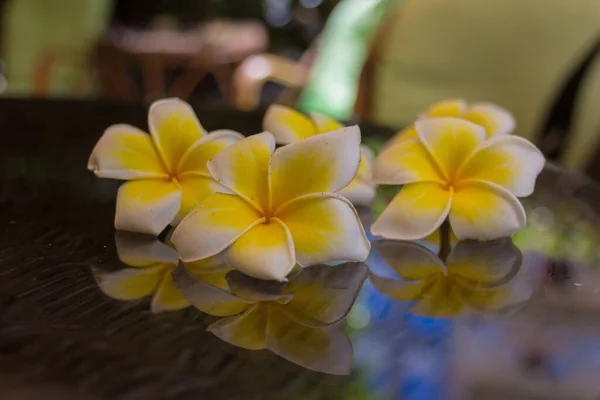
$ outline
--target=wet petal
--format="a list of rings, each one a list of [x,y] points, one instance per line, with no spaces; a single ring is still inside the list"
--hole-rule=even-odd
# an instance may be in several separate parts
[[[142,298],[148,296],[154,292],[158,286],[165,272],[171,267],[166,264],[158,264],[154,266],[143,268],[127,268],[112,272],[107,272],[98,268],[93,269],[94,278],[102,292],[112,298],[120,300],[133,300]]]
[[[370,275],[370,279],[374,287],[380,292],[391,298],[400,301],[413,301],[421,298],[426,289],[433,284],[432,278],[433,280],[437,277],[432,275],[431,279],[427,279],[419,281],[408,281],[388,278],[379,276],[372,273]]]
[[[439,168],[447,179],[452,179],[455,175],[457,171],[467,158],[473,151],[486,137],[485,129],[482,127],[461,119],[455,118],[432,118],[418,121],[414,124],[421,140],[437,164]]]
[[[151,308],[152,312],[156,313],[179,310],[190,306],[190,304],[180,292],[175,285],[170,271],[166,271],[158,288],[151,302]]]
[[[445,179],[435,161],[422,142],[419,139],[401,140],[396,144],[385,148],[376,159],[373,166],[373,180],[379,184],[390,184],[397,185],[423,181],[440,182],[444,182]]]
[[[95,146],[88,162],[88,169],[94,172],[98,177],[128,180],[133,179],[169,177],[150,136],[142,131],[132,126],[124,124],[118,124],[108,128]]]
[[[252,202],[258,208],[264,210],[268,208],[269,198],[269,184],[268,177],[269,165],[275,146],[274,138],[270,133],[265,132],[244,139],[228,147],[219,153],[211,160],[207,164],[210,173],[216,180],[236,193]]]
[[[390,203],[372,226],[370,231],[375,235],[390,239],[407,240],[415,240],[424,238],[434,232],[442,223],[446,219],[452,203],[452,191],[445,188],[436,183],[422,182],[405,185]]]
[[[172,181],[162,180],[138,180],[124,183],[119,189],[117,196],[115,223],[115,229],[157,235],[173,221],[179,210],[182,195],[180,186]]]
[[[161,242],[152,235],[120,231],[115,233],[116,250],[120,260],[125,264],[136,267],[147,267],[157,263],[166,263],[175,266],[178,262],[178,256],[175,250]]]
[[[272,197],[272,206],[274,210],[289,201],[302,195],[325,192],[336,192],[347,186],[356,175],[360,161],[360,131],[357,125],[343,129],[315,136],[283,147],[276,150],[273,156],[270,170]]]
[[[226,187],[220,184],[208,175],[197,175],[193,176],[189,175],[184,177],[179,181],[182,191],[181,205],[178,213],[176,222],[179,222],[188,214],[209,196],[216,193],[231,193]]]
[[[421,118],[429,118],[452,117],[461,117],[467,109],[467,104],[464,100],[460,99],[451,99],[449,100],[445,100],[437,103],[428,108],[421,116]]]
[[[337,323],[344,319],[351,309],[358,295],[367,275],[367,266],[362,263],[347,263],[333,266],[320,265],[304,268],[299,274],[292,277],[284,290],[288,293],[293,293],[291,300],[286,306],[285,310],[291,318],[302,324],[315,327],[329,325]]]
[[[343,124],[332,118],[321,114],[314,113],[310,113],[310,117],[315,125],[318,133],[325,133],[337,130],[344,128]]]
[[[172,274],[174,284],[183,296],[196,308],[207,314],[220,317],[237,315],[248,309],[252,303],[236,296],[225,290],[220,289],[194,276],[181,262]]]
[[[177,98],[170,98],[154,102],[150,107],[148,117],[148,124],[155,143],[169,171],[175,172],[181,159],[186,153],[205,133],[193,110],[189,104]]]
[[[185,262],[194,261],[216,255],[230,245],[247,230],[261,221],[262,216],[241,197],[234,195],[217,193],[209,197],[183,219],[173,233],[171,240],[176,247],[181,259]]]
[[[418,315],[439,318],[452,318],[463,314],[468,310],[460,295],[460,287],[453,285],[451,280],[446,279],[442,274],[438,279],[426,288],[423,292],[421,297],[410,309],[411,312]]]
[[[249,276],[260,279],[282,281],[296,264],[294,248],[294,244],[290,233],[284,224],[276,218],[271,218],[270,222],[256,225],[246,232],[233,243],[228,252],[227,262],[229,266],[240,271]]]
[[[455,189],[453,202],[449,217],[452,228],[459,239],[473,239],[488,240],[508,236],[520,230],[525,226],[526,218],[525,211],[516,197],[505,189],[495,184],[478,181],[472,181]]]
[[[296,251],[296,258],[298,263],[303,266],[309,266],[314,264],[340,260],[355,261],[364,261],[368,255],[370,249],[370,245],[356,211],[349,201],[336,194],[316,194],[302,197],[286,204],[276,215],[287,227],[291,233]]]
[[[263,122],[263,129],[272,133],[277,143],[282,144],[287,144],[316,135],[318,133],[314,124],[310,119],[303,114],[290,108],[279,105],[271,105],[266,112]]]
[[[377,251],[388,265],[400,276],[405,280],[414,281],[419,281],[428,279],[437,274],[444,273],[445,269],[444,263],[434,254],[425,247],[415,243],[402,241],[384,240],[378,240],[373,243]]]
[[[266,348],[266,336],[268,313],[268,306],[263,306],[258,304],[252,306],[242,314],[234,317],[224,318],[210,325],[207,330],[224,341],[239,347],[251,350],[258,350]]]
[[[449,256],[446,265],[448,270],[448,274],[461,277],[467,279],[475,285],[486,286],[492,286],[499,282],[505,281],[505,277],[512,275],[521,266],[521,254],[509,237],[496,240],[483,242],[473,241],[463,241],[458,243]]]
[[[461,168],[456,180],[474,179],[488,181],[501,186],[510,191],[517,197],[530,196],[534,190],[536,178],[543,169],[545,162],[544,157],[535,145],[523,138],[515,136],[498,136],[485,142],[477,148]]]
[[[474,104],[466,110],[461,117],[483,127],[484,127],[488,138],[499,135],[504,135],[512,133],[515,127],[515,121],[512,115],[506,110],[494,104],[482,103]]]
[[[210,133],[192,145],[181,159],[178,168],[178,177],[188,174],[208,174],[208,169],[206,163],[216,156],[221,150],[245,138],[242,134],[231,130],[218,130]]]
[[[294,321],[278,306],[271,306],[269,312],[266,347],[271,351],[288,360],[305,368],[324,373],[338,375],[346,375],[351,372],[353,351],[349,338],[340,324],[321,328],[313,328],[304,326]]]

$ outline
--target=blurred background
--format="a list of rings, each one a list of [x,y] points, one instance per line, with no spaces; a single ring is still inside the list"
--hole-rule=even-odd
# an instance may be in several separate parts
[[[1,55],[5,77],[4,97],[26,97],[100,99],[139,102],[169,96],[178,96],[200,106],[255,110],[273,102],[294,105],[304,111],[320,112],[344,120],[355,119],[397,129],[410,124],[424,107],[446,98],[494,102],[510,110],[517,119],[517,133],[536,142],[551,159],[600,178],[600,161],[595,162],[600,138],[600,114],[596,111],[600,96],[600,61],[598,56],[600,0],[529,2],[512,0],[405,0],[1,0]]]

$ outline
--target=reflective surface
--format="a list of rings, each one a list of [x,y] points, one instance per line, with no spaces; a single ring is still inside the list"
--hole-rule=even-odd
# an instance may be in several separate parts
[[[311,267],[293,274],[287,283],[259,282],[227,270],[217,258],[203,265],[178,265],[171,248],[151,237],[113,232],[114,199],[118,182],[94,179],[85,169],[86,158],[104,127],[119,121],[143,126],[144,107],[84,103],[0,102],[0,155],[0,398],[155,399],[223,398],[306,399],[569,398],[592,398],[600,393],[600,281],[595,271],[599,256],[598,187],[580,176],[549,166],[540,178],[535,195],[526,200],[530,224],[511,241],[456,243],[446,260],[439,257],[436,244],[377,241],[366,263]],[[233,128],[249,134],[260,129],[260,115],[197,111],[206,128]],[[373,217],[362,210],[365,223]],[[364,127],[364,135],[375,132]]]

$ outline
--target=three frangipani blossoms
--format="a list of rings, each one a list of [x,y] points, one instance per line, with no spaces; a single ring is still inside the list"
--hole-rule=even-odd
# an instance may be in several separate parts
[[[509,113],[496,106],[485,104],[469,106],[460,101],[443,102],[427,110],[416,123],[395,136],[374,161],[372,153],[362,145],[359,126],[346,127],[328,117],[313,115],[309,118],[295,111],[279,106],[272,106],[264,117],[265,132],[244,138],[238,133],[224,129],[207,134],[188,104],[178,99],[165,99],[152,104],[149,113],[150,135],[128,125],[116,125],[108,128],[92,152],[88,166],[99,177],[127,180],[118,191],[115,223],[116,229],[157,235],[170,225],[175,227],[170,239],[182,261],[189,263],[219,255],[228,266],[254,278],[281,281],[295,268],[337,261],[365,261],[371,247],[353,204],[367,207],[375,196],[375,184],[404,185],[372,227],[373,234],[387,238],[407,240],[421,239],[433,233],[447,218],[457,238],[490,239],[509,235],[525,227],[525,213],[517,197],[530,195],[545,161],[538,149],[526,140],[510,134],[515,125]],[[276,142],[285,146],[276,149]]]

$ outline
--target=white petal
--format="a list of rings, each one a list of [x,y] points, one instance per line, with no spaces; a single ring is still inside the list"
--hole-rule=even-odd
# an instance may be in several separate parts
[[[155,236],[129,232],[119,231],[115,233],[116,250],[121,262],[130,266],[141,267],[146,267],[158,263],[164,263],[176,265],[179,259],[176,251],[172,248],[159,241]]]
[[[492,183],[480,181],[471,181],[463,186],[456,187],[452,204],[452,208],[449,215],[451,226],[459,240],[469,239],[489,240],[511,235],[525,227],[526,217],[524,209],[516,197],[505,189]]]
[[[184,101],[176,98],[169,98],[156,101],[150,107],[148,115],[148,124],[155,143],[167,167],[170,171],[174,172],[177,168],[181,159],[191,146],[199,140],[206,132],[198,120],[195,113],[190,105]]]
[[[267,109],[263,122],[263,129],[273,134],[277,143],[282,144],[287,144],[313,136],[318,133],[315,126],[311,120],[301,113],[285,106],[274,104]]]
[[[370,245],[355,209],[348,200],[336,194],[326,193],[325,194],[307,195],[286,204],[276,215],[287,227],[291,233],[295,248],[297,262],[303,266],[307,266],[334,261],[364,261],[370,252]]]
[[[315,136],[277,149],[273,155],[270,170],[272,198],[272,206],[274,210],[288,201],[307,194],[327,192],[335,192],[347,186],[357,173],[360,161],[360,130],[357,125],[336,131]]]
[[[175,182],[164,180],[137,180],[124,183],[119,189],[117,196],[115,223],[115,229],[157,235],[173,221],[179,210],[181,201],[181,188]]]
[[[512,133],[515,128],[515,121],[512,115],[506,110],[494,104],[488,103],[477,103],[468,108],[461,117],[485,128],[488,138],[500,135],[506,135]]]
[[[124,124],[119,124],[108,127],[93,150],[88,162],[88,169],[94,172],[98,177],[128,180],[133,179],[168,177],[168,175],[150,136],[144,132],[132,126]]]
[[[282,281],[296,264],[294,246],[290,232],[284,224],[276,218],[271,218],[269,223],[264,223],[256,225],[246,232],[233,243],[228,251],[227,262],[230,267],[238,270],[249,276],[259,279]]]
[[[497,184],[512,192],[516,197],[530,196],[534,190],[536,178],[543,169],[545,162],[544,156],[532,143],[523,138],[515,136],[497,136],[482,143],[472,154],[459,171],[457,180],[466,180],[471,179],[487,181]]]
[[[452,191],[447,189],[436,183],[426,182],[406,184],[390,203],[372,226],[370,231],[375,235],[390,239],[405,240],[415,240],[424,238],[434,232],[446,219],[452,203]]]
[[[253,226],[264,220],[258,212],[241,197],[234,195],[218,193],[210,196],[186,217],[181,222],[173,233],[171,240],[176,247],[181,259],[185,262],[195,261],[209,257],[221,252],[230,245],[239,237]]]

